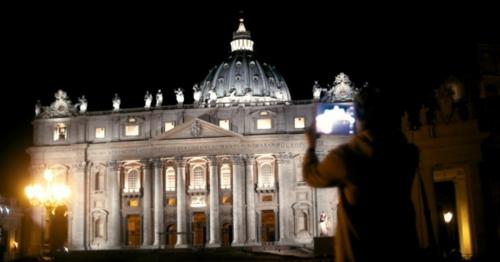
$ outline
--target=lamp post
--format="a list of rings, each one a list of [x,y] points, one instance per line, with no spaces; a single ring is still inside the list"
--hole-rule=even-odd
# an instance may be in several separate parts
[[[43,173],[44,183],[37,183],[29,185],[25,189],[25,193],[32,206],[45,207],[46,213],[47,214],[46,221],[48,225],[50,218],[50,212],[53,216],[57,207],[60,206],[66,205],[70,195],[70,190],[68,186],[63,183],[59,183],[55,181],[55,176],[52,170],[46,168]],[[50,245],[47,245],[48,249],[50,250]],[[42,244],[44,240],[44,237],[42,237]],[[46,245],[42,245],[43,248]],[[43,235],[43,228],[42,233]]]
[[[452,234],[452,226],[451,222],[453,219],[454,214],[450,211],[448,211],[443,213],[443,218],[446,225],[447,235],[446,252],[448,256],[450,255],[454,239],[454,237]]]

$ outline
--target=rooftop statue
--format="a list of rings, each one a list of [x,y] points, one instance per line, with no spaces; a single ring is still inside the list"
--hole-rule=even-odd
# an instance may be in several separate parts
[[[176,95],[176,99],[178,104],[181,105],[183,104],[184,100],[183,90],[182,88],[178,88],[174,90],[174,91]]]
[[[321,87],[318,82],[319,81],[315,81],[313,87],[313,100],[318,101],[320,100],[322,92],[326,91],[326,89]]]
[[[144,99],[145,103],[144,108],[149,109],[151,107],[152,99],[153,99],[151,93],[150,95],[149,91],[146,91],[146,93],[144,97]]]
[[[40,100],[37,100],[37,103],[35,105],[35,116],[39,116],[39,115],[41,112],[41,108],[42,106]]]
[[[194,103],[199,103],[200,101],[201,95],[202,91],[201,93],[201,89],[196,83],[193,87],[193,95]]]
[[[161,90],[160,88],[156,94],[156,107],[161,107],[162,105],[163,99],[163,95],[161,91]]]
[[[119,111],[120,109],[121,100],[116,92],[115,95],[112,101],[113,107],[113,111]]]
[[[79,107],[79,113],[83,114],[84,113],[85,113],[87,109],[88,103],[87,98],[86,100],[85,95],[82,95],[82,97],[78,98],[79,103],[78,103],[75,105]]]
[[[210,89],[208,93],[209,93],[209,98],[208,102],[209,104],[214,103],[216,103],[217,97],[217,95],[215,91],[215,88],[211,88],[213,89]]]

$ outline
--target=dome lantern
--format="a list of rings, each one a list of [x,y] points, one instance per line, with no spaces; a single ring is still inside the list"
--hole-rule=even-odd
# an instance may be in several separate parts
[[[247,31],[244,24],[244,19],[240,17],[240,23],[238,28],[236,32],[233,33],[233,39],[231,42],[231,50],[232,52],[239,51],[253,51],[253,46],[254,42],[251,39],[251,35],[250,31]]]

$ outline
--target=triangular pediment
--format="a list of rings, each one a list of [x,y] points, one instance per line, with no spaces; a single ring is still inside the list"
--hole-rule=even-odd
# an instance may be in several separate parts
[[[199,118],[194,118],[172,129],[151,139],[154,140],[182,139],[210,138],[225,137],[232,137],[240,139],[244,137],[239,134],[229,130],[224,129],[218,126],[206,121]]]

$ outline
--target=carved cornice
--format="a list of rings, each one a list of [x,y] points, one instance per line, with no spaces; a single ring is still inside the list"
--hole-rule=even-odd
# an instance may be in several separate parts
[[[151,168],[151,164],[154,162],[150,159],[146,158],[147,159],[143,159],[139,160],[139,162],[145,169],[149,169]]]
[[[210,155],[205,158],[208,160],[210,166],[216,166],[218,162],[218,160],[216,156],[214,155]]]
[[[78,172],[84,172],[86,167],[87,167],[88,163],[89,162],[84,161],[83,162],[79,162],[71,164],[71,169],[75,169]]]
[[[162,160],[159,158],[155,158],[151,160],[153,163],[154,168],[164,168],[166,163]]]
[[[112,161],[108,161],[107,165],[110,170],[113,171],[120,171],[121,166],[121,162],[116,160],[110,160]]]
[[[292,157],[293,157],[291,153],[287,152],[284,152],[276,154],[276,156],[278,164],[281,164],[286,162],[292,159]]]
[[[247,165],[255,165],[256,161],[256,159],[255,155],[251,154],[248,154],[244,156],[245,161]]]
[[[185,168],[187,161],[187,159],[184,159],[184,158],[180,156],[176,156],[175,158],[176,162],[176,166],[179,167]]]
[[[233,163],[233,165],[243,165],[243,159],[242,155],[235,155],[231,156],[231,159]]]

